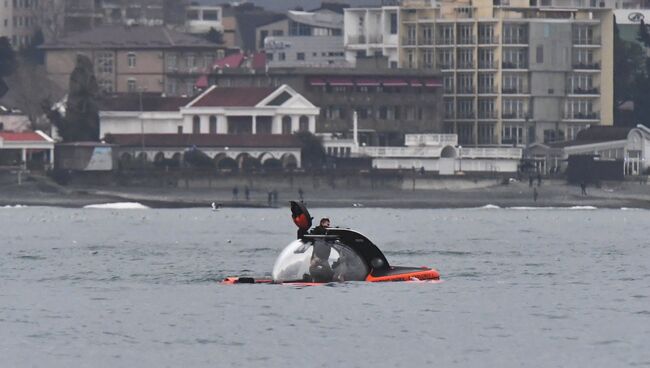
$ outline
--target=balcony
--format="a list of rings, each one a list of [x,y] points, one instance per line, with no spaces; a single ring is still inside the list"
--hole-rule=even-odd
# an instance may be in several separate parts
[[[454,111],[445,111],[444,114],[444,118],[449,119],[453,119],[455,116]]]
[[[502,90],[502,94],[526,94],[530,93],[527,91],[527,89],[522,88],[508,87],[503,87]]]
[[[565,113],[564,118],[566,120],[599,120],[601,115],[597,112],[588,112],[586,113],[576,112],[574,113]]]
[[[513,159],[517,160],[522,158],[522,148],[478,148],[462,147],[462,158],[500,158]]]
[[[454,45],[454,39],[450,37],[445,37],[443,38],[439,38],[437,44],[440,45]]]
[[[406,37],[402,38],[402,45],[407,46],[413,46],[417,45],[417,41],[415,37]]]
[[[528,37],[504,37],[503,40],[503,44],[506,45],[527,45],[528,43]]]
[[[458,113],[456,117],[458,118],[456,119],[474,119],[476,115],[475,115],[474,111],[463,111]]]
[[[478,89],[478,93],[481,94],[496,94],[497,92],[496,88],[493,86],[479,86]]]
[[[458,39],[458,45],[473,45],[475,44],[474,37],[463,37]]]
[[[479,111],[478,115],[478,119],[487,120],[492,120],[497,119],[497,113],[494,111]]]
[[[441,70],[449,70],[454,69],[454,67],[453,63],[446,62],[448,63],[438,63],[438,68]]]
[[[497,69],[497,63],[493,61],[479,61],[478,66],[479,69]]]
[[[498,44],[498,38],[495,36],[479,36],[478,39],[478,44],[481,45],[493,45]]]
[[[591,88],[582,88],[578,87],[568,91],[569,94],[582,95],[598,95],[601,93],[600,92],[599,88],[595,87]]]
[[[350,44],[366,44],[366,36],[364,35],[349,35],[351,36],[347,36],[347,43]]]
[[[522,111],[518,111],[520,112],[503,112],[502,115],[502,119],[511,120],[521,119],[525,119],[526,115],[526,113]]]
[[[465,87],[460,87],[458,88],[456,93],[459,94],[474,94],[474,90],[473,86],[463,86]]]
[[[433,38],[429,37],[421,37],[419,41],[419,45],[430,46],[434,45],[434,41]]]
[[[519,63],[507,62],[507,61],[502,63],[502,69],[528,69],[527,63]]]
[[[598,63],[583,63],[579,62],[581,63],[575,63],[571,66],[573,66],[573,69],[584,70],[600,70],[600,64]]]
[[[588,37],[586,38],[574,38],[573,41],[573,45],[576,46],[600,46],[601,42],[600,38],[596,37]]]
[[[474,65],[473,61],[459,61],[457,67],[459,69],[474,69]]]

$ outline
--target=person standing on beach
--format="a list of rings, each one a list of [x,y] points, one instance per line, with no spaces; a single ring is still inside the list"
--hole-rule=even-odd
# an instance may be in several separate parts
[[[583,180],[580,185],[581,187],[581,195],[583,196],[587,196],[586,186],[586,182]]]
[[[538,172],[537,175],[537,185],[538,187],[541,186],[542,181],[542,177],[541,172]]]
[[[245,186],[244,191],[245,198],[247,201],[250,200],[250,191],[248,186]]]
[[[532,175],[529,175],[529,187],[533,187],[533,184],[534,180]]]
[[[538,197],[538,193],[537,188],[533,188],[533,196],[534,202],[536,202]]]
[[[232,192],[233,196],[233,200],[237,200],[238,198],[238,193],[239,191],[237,186],[235,186],[234,188],[233,186]]]

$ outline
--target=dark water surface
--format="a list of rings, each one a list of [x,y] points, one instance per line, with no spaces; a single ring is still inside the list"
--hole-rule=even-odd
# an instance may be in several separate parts
[[[621,367],[650,366],[650,210],[549,210],[477,209],[427,210],[344,208],[314,210],[313,216],[329,216],[335,225],[354,227],[375,241],[394,265],[428,265],[439,269],[445,282],[438,284],[374,284],[356,283],[307,288],[261,285],[221,286],[215,282],[229,275],[269,275],[277,253],[296,236],[287,209],[252,209],[127,210],[36,208],[0,208],[0,367],[419,367]]]

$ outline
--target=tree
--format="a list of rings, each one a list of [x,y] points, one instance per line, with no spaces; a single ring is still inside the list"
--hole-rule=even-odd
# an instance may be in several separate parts
[[[321,139],[308,131],[301,131],[294,134],[301,141],[301,159],[303,167],[307,169],[318,169],[322,168],[326,160],[326,153]]]
[[[645,60],[644,51],[641,45],[635,42],[630,42],[622,39],[616,22],[614,25],[614,92],[615,122],[623,123],[624,117],[620,107],[626,102],[635,100],[640,88],[638,81],[646,82]]]
[[[38,24],[45,40],[50,41],[57,41],[60,37],[64,36],[64,20],[66,12],[66,1],[54,0],[41,0],[38,6],[32,7],[32,17],[36,18],[36,24]]]
[[[8,92],[9,88],[4,81],[4,78],[12,75],[15,70],[17,65],[16,60],[16,56],[14,51],[7,37],[0,37],[0,97],[4,96]]]
[[[99,90],[93,70],[93,64],[87,56],[78,54],[75,68],[70,76],[69,90],[65,113],[65,116],[61,116],[60,112],[52,110],[47,114],[51,119],[53,124],[57,126],[60,135],[65,142],[76,141],[84,141],[88,140],[95,141],[99,140],[99,116],[97,99],[98,99]]]
[[[210,42],[217,44],[222,44],[223,42],[223,34],[215,29],[214,27],[211,27],[209,31],[206,34],[204,38]]]
[[[643,19],[642,18],[639,25],[639,29],[637,33],[637,40],[645,45],[645,47],[650,47],[650,35],[648,32],[647,26],[645,24]]]
[[[40,47],[44,42],[44,36],[42,30],[38,28],[32,37],[29,47],[25,48],[22,53],[24,58],[33,63],[38,64],[44,64],[45,59],[45,55],[44,51]]]

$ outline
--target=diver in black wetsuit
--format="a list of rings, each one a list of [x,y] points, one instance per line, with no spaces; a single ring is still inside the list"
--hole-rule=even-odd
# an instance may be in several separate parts
[[[314,240],[312,257],[311,258],[309,271],[313,282],[331,282],[334,276],[334,272],[329,264],[329,259],[331,251],[331,245],[323,239]],[[326,235],[327,229],[330,225],[330,220],[327,218],[322,218],[319,223],[319,226],[315,227],[310,233],[314,235]]]

